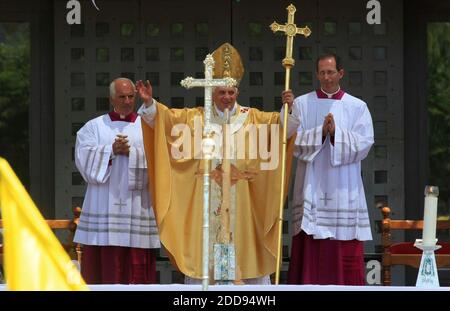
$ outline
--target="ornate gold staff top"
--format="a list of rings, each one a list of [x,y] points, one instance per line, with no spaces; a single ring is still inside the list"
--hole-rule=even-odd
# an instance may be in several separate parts
[[[290,4],[287,8],[288,14],[288,21],[284,26],[274,22],[269,26],[273,32],[282,31],[286,34],[287,38],[286,49],[286,57],[283,59],[282,64],[286,71],[285,80],[285,90],[289,90],[290,78],[290,71],[295,63],[294,59],[292,58],[293,42],[294,37],[298,34],[304,35],[306,38],[311,34],[311,30],[307,26],[303,28],[298,28],[294,22],[294,16],[296,9],[294,5]],[[288,107],[287,103],[284,103],[283,133],[282,158],[281,190],[280,199],[279,210],[278,243],[278,247],[276,269],[276,284],[279,284],[280,267],[281,261],[282,239],[283,209],[284,203],[285,181],[285,173],[286,155],[287,139]]]
[[[275,32],[280,31],[284,32],[287,37],[286,48],[286,57],[282,61],[282,66],[286,68],[285,90],[289,89],[290,75],[290,70],[295,64],[295,60],[292,58],[293,42],[294,37],[298,34],[304,35],[306,37],[310,36],[311,31],[307,25],[303,28],[298,28],[294,22],[294,17],[296,10],[294,5],[290,4],[287,8],[288,14],[288,19],[287,24],[281,25],[274,21],[270,26],[271,30],[275,33]]]

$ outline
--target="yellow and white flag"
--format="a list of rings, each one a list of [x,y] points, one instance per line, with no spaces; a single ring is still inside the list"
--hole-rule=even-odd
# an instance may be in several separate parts
[[[4,270],[8,290],[89,290],[77,269],[48,225],[21,183],[6,160],[0,157],[0,207],[3,224],[4,262]]]

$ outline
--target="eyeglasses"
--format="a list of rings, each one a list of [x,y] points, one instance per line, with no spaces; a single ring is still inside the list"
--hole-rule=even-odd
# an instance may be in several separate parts
[[[329,70],[330,71],[321,71],[317,74],[319,74],[319,76],[324,77],[325,75],[329,76],[333,76],[338,73],[337,71],[333,71]]]

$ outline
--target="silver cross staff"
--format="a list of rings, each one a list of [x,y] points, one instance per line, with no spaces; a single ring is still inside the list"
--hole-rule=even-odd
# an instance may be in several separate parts
[[[208,54],[203,62],[205,66],[205,79],[196,79],[192,77],[188,77],[182,80],[180,84],[187,89],[195,87],[205,87],[205,101],[204,106],[205,110],[204,115],[205,113],[205,126],[203,131],[203,135],[206,136],[210,133],[211,129],[210,127],[212,100],[212,88],[221,86],[224,87],[232,87],[238,84],[235,79],[228,77],[221,79],[213,79],[213,71],[215,62],[211,54]]]
[[[221,86],[224,87],[234,87],[237,83],[234,78],[213,79],[213,71],[215,63],[211,54],[208,54],[203,62],[205,66],[205,79],[195,79],[191,77],[187,77],[180,82],[180,85],[188,89],[195,87],[205,87],[204,120],[203,138],[202,149],[204,162],[203,185],[203,226],[202,271],[202,286],[203,290],[207,290],[209,281],[209,199],[210,195],[209,191],[210,181],[210,162],[214,148],[214,141],[212,138],[211,122],[212,100],[212,88]]]

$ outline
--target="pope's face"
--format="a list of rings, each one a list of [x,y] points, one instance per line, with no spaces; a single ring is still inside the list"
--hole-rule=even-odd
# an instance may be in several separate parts
[[[115,82],[115,96],[110,98],[110,99],[115,111],[121,115],[127,115],[133,112],[135,104],[135,90],[130,82],[125,80],[119,80]]]
[[[237,88],[233,87],[216,87],[213,92],[213,100],[217,108],[222,112],[227,108],[231,111],[234,106],[235,103],[238,95],[238,91]]]

